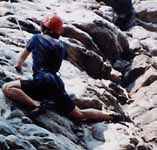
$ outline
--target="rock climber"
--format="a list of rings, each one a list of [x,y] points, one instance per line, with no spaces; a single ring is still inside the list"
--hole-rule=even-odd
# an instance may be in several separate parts
[[[19,71],[22,69],[22,66],[29,54],[32,53],[32,58],[33,62],[32,66],[33,74],[33,79],[25,80],[17,80],[9,82],[4,84],[2,88],[5,95],[12,100],[19,103],[23,104],[28,108],[32,110],[40,109],[40,102],[45,99],[51,101],[52,99],[55,104],[56,110],[60,113],[68,116],[74,119],[79,120],[92,120],[97,121],[108,120],[106,121],[120,119],[120,117],[115,115],[109,115],[102,111],[94,109],[81,109],[76,106],[69,96],[65,90],[63,81],[57,73],[59,70],[63,60],[67,54],[66,48],[65,50],[64,45],[59,39],[63,24],[63,20],[59,16],[53,15],[55,16],[49,16],[44,19],[41,23],[41,34],[37,34],[33,35],[31,39],[27,42],[26,48],[21,54],[15,66],[16,70]]]

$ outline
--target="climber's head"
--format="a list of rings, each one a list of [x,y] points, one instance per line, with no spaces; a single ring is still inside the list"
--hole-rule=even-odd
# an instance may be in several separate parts
[[[63,24],[63,23],[62,19],[58,16],[54,15],[55,16],[49,16],[45,18],[44,19],[41,24],[41,28],[43,33],[48,34],[55,38],[59,38],[59,36],[60,36]]]

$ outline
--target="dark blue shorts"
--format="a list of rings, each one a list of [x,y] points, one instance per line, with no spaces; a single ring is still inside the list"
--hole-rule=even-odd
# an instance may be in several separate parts
[[[72,112],[75,107],[75,105],[74,103],[66,92],[64,87],[64,83],[63,82],[57,74],[53,74],[48,72],[40,72],[36,74],[35,74],[33,80],[21,80],[21,89],[28,95],[35,100],[43,101],[44,99],[52,101],[51,100],[55,103],[56,109],[58,111],[61,113],[67,114],[71,112]]]

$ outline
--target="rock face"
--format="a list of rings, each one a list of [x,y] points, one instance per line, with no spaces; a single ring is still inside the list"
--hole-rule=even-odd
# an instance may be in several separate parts
[[[154,0],[145,0],[147,1],[143,1],[136,5],[136,9],[139,16],[139,18],[140,18],[145,21],[155,23],[157,23],[157,2]]]
[[[102,150],[156,150],[157,128],[157,101],[157,89],[157,50],[156,46],[157,40],[157,33],[152,30],[147,30],[147,26],[134,26],[129,31],[125,32],[120,31],[112,22],[114,13],[111,8],[102,3],[98,3],[94,0],[86,0],[82,1],[76,0],[66,0],[62,1],[54,0],[48,0],[44,1],[40,0],[13,0],[12,4],[4,0],[0,2],[0,84],[1,88],[2,84],[20,77],[27,79],[32,78],[31,73],[31,67],[32,61],[30,56],[24,64],[22,74],[17,73],[13,66],[15,65],[20,53],[25,47],[25,42],[34,34],[40,32],[39,22],[38,24],[34,18],[41,20],[44,16],[52,14],[58,14],[64,19],[64,25],[61,39],[64,43],[68,51],[68,58],[64,61],[60,70],[60,74],[65,83],[66,90],[70,94],[76,105],[82,109],[93,108],[104,111],[107,113],[117,113],[123,116],[128,115],[132,121],[124,122],[78,122],[56,113],[53,105],[45,113],[38,116],[32,120],[26,116],[28,111],[20,105],[14,103],[9,99],[5,97],[0,89],[0,150],[14,150],[18,149],[29,150]],[[135,8],[139,18],[155,27],[157,22],[156,10],[156,0],[142,0],[135,4]],[[22,32],[19,28],[16,19],[18,19]]]
[[[124,35],[108,22],[104,20],[97,20],[99,19],[95,20],[91,23],[75,23],[75,27],[76,26],[86,32],[92,37],[94,41],[98,46],[102,53],[104,58],[113,59],[113,60],[117,57],[121,55],[123,52],[128,50],[129,46],[127,41]]]
[[[66,39],[66,46],[68,50],[68,60],[81,69],[86,71],[88,74],[94,78],[101,78],[108,79],[110,78],[111,66],[109,62],[108,61],[104,62],[102,57],[96,53],[94,52],[77,45],[76,43],[71,42],[71,40],[70,39]],[[90,66],[89,64],[90,62]]]

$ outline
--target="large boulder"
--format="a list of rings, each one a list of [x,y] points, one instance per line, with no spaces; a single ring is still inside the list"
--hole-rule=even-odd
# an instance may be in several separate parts
[[[66,37],[70,38],[75,39],[81,42],[85,47],[86,48],[90,50],[94,51],[99,54],[101,55],[101,53],[97,46],[94,42],[92,38],[90,37],[88,33],[84,32],[83,31],[79,29],[74,26],[70,25],[64,25],[62,34],[65,38]]]
[[[157,54],[156,43],[157,33],[155,32],[148,31],[145,26],[141,27],[142,26],[136,26],[131,29],[130,29],[129,33],[131,37],[129,39],[128,37],[130,49],[134,51],[136,53],[142,51],[144,51],[148,53],[153,56],[156,56]]]
[[[18,16],[18,22],[17,24],[17,20],[16,16],[9,16],[7,19],[8,21],[14,24],[16,24],[14,25],[18,27],[16,28],[19,28],[18,24],[19,24],[21,29],[18,30],[23,30],[28,32],[31,33],[35,34],[36,33],[40,33],[39,27],[35,25],[32,21],[24,19],[25,18],[19,18]]]
[[[110,6],[104,5],[100,5],[100,7],[98,9],[94,10],[95,13],[105,19],[111,22],[113,22],[114,18],[114,14],[113,10]]]
[[[136,10],[137,13],[139,18],[147,22],[157,23],[157,1],[153,0],[147,0],[143,1],[139,1],[141,2],[139,3],[135,6]]]
[[[120,56],[123,52],[127,53],[129,49],[129,45],[127,40],[125,34],[120,31],[114,24],[101,17],[92,11],[86,10],[83,8],[81,8],[76,10],[72,13],[66,14],[64,17],[66,22],[73,24],[75,26],[85,32],[92,37],[92,38],[94,42],[98,47],[103,55],[104,58],[114,59],[115,57],[115,56],[119,55]]]
[[[144,48],[150,52],[152,56],[157,56],[157,49],[156,44],[157,46],[157,40],[153,38],[146,38],[148,39],[141,40],[141,44]]]
[[[146,72],[130,84],[127,89],[132,93],[133,93],[137,92],[140,88],[151,85],[156,79],[157,81],[157,72],[155,68],[151,67],[146,71]]]
[[[132,38],[140,40],[143,40],[151,37],[155,39],[156,39],[157,35],[157,33],[155,32],[151,32],[147,30],[140,26],[134,26],[134,27],[130,29],[128,33],[132,36]]]
[[[119,56],[124,52],[125,53],[127,53],[129,48],[128,42],[124,35],[116,28],[110,23],[105,20],[102,20],[96,19],[92,21],[94,22],[88,23],[75,23],[74,25],[86,32],[92,37],[94,41],[98,46],[101,51],[102,51],[104,59],[105,58],[107,58],[113,60]]]
[[[156,94],[155,96],[156,90],[156,85],[157,81],[156,80],[151,84],[149,85],[151,86],[145,86],[140,88],[136,93],[132,94],[132,98],[135,100],[136,104],[140,105],[138,106],[143,106],[143,108],[144,108],[148,111],[156,107],[153,106],[156,105],[156,99],[155,101],[156,97]]]
[[[152,142],[156,140],[156,134],[157,130],[156,125],[156,115],[155,115],[157,110],[155,106],[156,106],[156,95],[157,81],[155,80],[154,82],[149,85],[151,86],[145,86],[140,88],[136,93],[132,94],[132,98],[134,99],[134,103],[132,103],[129,107],[128,111],[130,115],[134,120],[135,124],[137,124],[141,129],[142,127],[142,132],[141,134],[145,140],[145,141],[150,142],[150,141]]]
[[[123,83],[124,85],[128,85],[134,81],[140,76],[145,73],[145,72],[151,65],[151,57],[147,56],[148,55],[140,54],[142,55],[137,55],[132,61],[131,65],[128,67],[128,71],[125,74],[123,79]]]
[[[103,61],[103,58],[93,51],[91,51],[81,46],[79,43],[77,45],[76,41],[72,42],[72,40],[68,39],[64,39],[68,52],[68,57],[67,59],[75,65],[81,68],[81,69],[86,71],[91,77],[96,78],[102,78],[109,79],[110,77],[111,67],[110,63],[106,62]]]

